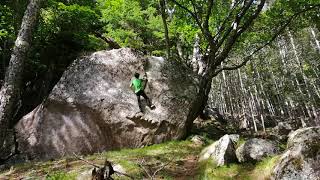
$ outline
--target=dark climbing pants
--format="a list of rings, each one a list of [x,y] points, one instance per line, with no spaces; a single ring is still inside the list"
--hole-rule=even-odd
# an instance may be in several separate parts
[[[140,90],[140,91],[136,93],[137,98],[140,111],[142,111],[141,99],[140,96],[141,96],[146,100],[147,106],[151,107],[152,106],[151,103],[150,99],[148,97],[143,90]]]

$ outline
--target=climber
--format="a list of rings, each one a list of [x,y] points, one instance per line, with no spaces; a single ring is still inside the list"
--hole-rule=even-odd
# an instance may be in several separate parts
[[[140,74],[139,73],[135,73],[134,75],[134,79],[131,82],[130,87],[132,88],[135,93],[137,97],[139,108],[141,113],[142,111],[143,113],[141,102],[140,96],[143,96],[146,101],[147,104],[150,109],[154,109],[155,107],[151,102],[147,95],[145,94],[144,89],[146,85],[147,81],[147,79],[141,79],[139,78]]]

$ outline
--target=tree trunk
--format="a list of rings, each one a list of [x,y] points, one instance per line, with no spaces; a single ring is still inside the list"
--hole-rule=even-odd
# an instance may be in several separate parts
[[[205,75],[201,77],[199,82],[197,96],[196,100],[192,103],[191,108],[187,117],[186,128],[184,129],[188,132],[190,132],[191,128],[192,128],[193,122],[203,111],[207,103],[209,96],[209,95],[211,88],[212,77],[208,76],[209,75]],[[188,133],[185,134],[188,135]]]
[[[107,43],[108,43],[109,47],[112,49],[119,49],[121,48],[120,44],[116,42],[113,38],[109,37],[105,37],[105,36],[98,32],[95,32],[95,35],[103,40]]]
[[[316,47],[320,53],[320,43],[316,36],[316,34],[313,28],[310,28],[311,33],[316,45]]]
[[[211,88],[211,84],[213,77],[223,70],[222,63],[227,59],[228,55],[232,49],[238,38],[252,25],[254,21],[259,15],[264,5],[266,0],[262,0],[257,3],[253,0],[247,1],[243,3],[243,7],[240,8],[239,13],[234,19],[231,25],[227,28],[221,27],[216,35],[213,35],[209,27],[210,17],[211,17],[214,5],[214,1],[207,1],[207,7],[204,14],[204,18],[197,16],[197,14],[191,11],[186,7],[181,4],[175,0],[172,0],[172,2],[181,8],[187,11],[196,22],[200,29],[203,36],[206,40],[208,42],[208,46],[205,50],[205,52],[200,60],[203,60],[204,64],[204,71],[199,76],[199,82],[197,96],[198,97],[192,104],[187,118],[186,127],[185,127],[187,132],[191,130],[193,121],[203,110],[207,103],[209,93]],[[221,26],[226,26],[226,24],[222,22]],[[248,18],[244,19],[247,14]],[[222,30],[225,33],[221,34]]]
[[[158,0],[160,1],[159,4],[160,2],[161,15],[162,19],[165,32],[166,49],[167,53],[166,51],[167,59],[168,59],[170,55],[170,44],[169,35],[167,23],[167,18],[165,8],[166,10],[166,5],[165,0]]]
[[[0,91],[0,146],[2,145],[8,129],[10,124],[13,119],[14,109],[19,99],[20,89],[24,67],[24,63],[31,43],[33,30],[36,24],[40,8],[40,4],[42,0],[31,0],[24,15],[21,26],[15,44],[8,68],[6,73],[4,85],[2,87]]]
[[[193,49],[193,53],[191,61],[191,65],[193,69],[194,72],[198,73],[200,66],[199,68],[200,54],[200,39],[197,33],[195,36],[194,46]]]
[[[306,91],[308,99],[308,101],[314,102],[315,101],[311,94],[311,90],[309,86],[309,81],[305,73],[304,74],[303,66],[303,62],[300,58],[297,51],[297,48],[294,41],[292,34],[289,31],[288,35],[289,34],[290,41],[293,48],[294,55],[296,60],[298,70],[299,70],[301,75],[303,79],[303,81]],[[310,108],[306,103],[305,108],[307,109],[308,115],[311,119],[312,117],[312,115],[317,114],[313,111],[312,104]],[[297,74],[295,75],[297,84],[299,83],[298,81]],[[301,93],[303,92],[300,89]],[[317,91],[317,89],[314,90]]]
[[[182,47],[182,43],[180,39],[180,37],[179,37],[176,43],[176,47],[179,58],[180,58],[184,63],[185,59],[184,53]]]
[[[246,109],[247,99],[246,100],[247,93],[246,88],[245,90],[241,74],[241,70],[240,69],[236,70],[238,71],[238,76],[240,84],[241,92],[240,90],[241,94],[241,105],[242,109],[243,119],[241,119],[242,123],[241,121],[241,126],[239,127],[246,129],[248,128],[248,125],[246,113]]]

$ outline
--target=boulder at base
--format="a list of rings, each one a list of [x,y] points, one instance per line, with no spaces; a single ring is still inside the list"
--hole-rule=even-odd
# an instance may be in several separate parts
[[[212,158],[218,167],[229,163],[236,162],[237,162],[237,160],[235,152],[235,145],[239,139],[239,135],[224,135],[224,136],[220,138],[220,139],[204,149],[201,153],[200,156],[199,161],[208,160],[206,159]]]
[[[289,136],[288,143],[288,149],[281,157],[274,169],[272,175],[272,179],[281,180],[302,179],[309,180],[320,180],[320,127],[312,127],[300,129],[294,132]]]
[[[307,142],[311,140],[316,142],[320,142],[320,126],[316,127],[311,127],[299,129],[293,132],[288,135],[289,136],[287,144],[287,148],[288,148],[299,145],[303,145]]]
[[[31,112],[22,118],[16,127],[20,150],[31,158],[49,159],[77,153],[85,154],[126,147],[140,147],[151,144],[181,138],[186,135],[186,120],[193,101],[196,97],[197,87],[195,79],[188,75],[192,74],[175,61],[167,61],[159,57],[145,58],[140,54],[128,48],[96,52],[89,56],[76,60],[68,69],[56,85],[47,99]],[[137,115],[139,109],[136,96],[129,87],[131,79],[136,71],[142,76],[146,74],[148,81],[145,91],[156,107],[153,111],[148,108],[142,97],[145,114]]]
[[[277,154],[279,151],[279,149],[274,142],[267,140],[254,138],[248,140],[244,143],[236,150],[236,154],[239,161],[240,162],[253,162],[257,161],[262,160],[262,158]]]

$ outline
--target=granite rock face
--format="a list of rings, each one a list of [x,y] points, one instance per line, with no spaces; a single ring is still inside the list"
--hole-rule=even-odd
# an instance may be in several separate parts
[[[239,135],[229,135],[227,134],[220,138],[220,139],[204,149],[201,153],[200,156],[199,161],[208,160],[206,159],[212,158],[216,164],[218,166],[222,166],[228,164],[228,163],[237,162],[236,154],[235,153],[235,145],[239,139]]]
[[[279,148],[277,147],[276,143],[273,142],[268,140],[254,138],[248,140],[244,143],[236,150],[236,154],[239,161],[240,162],[253,162],[261,160],[265,157],[271,156],[276,154],[279,152]]]
[[[87,154],[125,147],[139,147],[155,143],[160,143],[167,140],[178,139],[185,136],[186,130],[185,125],[191,104],[196,98],[197,87],[195,78],[190,76],[186,69],[173,61],[165,60],[160,57],[152,57],[146,58],[129,48],[96,52],[89,56],[78,59],[70,66],[56,85],[47,99],[35,109],[20,120],[16,127],[20,151],[32,158],[36,157],[42,159],[54,158],[75,153]],[[145,91],[156,107],[154,110],[149,109],[143,99],[144,114],[137,114],[139,110],[136,96],[129,87],[131,79],[136,71],[146,76],[148,80]]]
[[[301,145],[303,146],[304,145],[310,141],[319,142],[320,142],[320,126],[316,127],[311,127],[299,129],[295,131],[294,131],[288,135],[287,148],[290,148],[294,146]]]
[[[289,137],[287,146],[288,148],[286,152],[281,156],[273,171],[271,179],[279,180],[300,179],[305,179],[319,180],[320,178],[320,126],[316,127],[312,127],[299,129],[290,134]]]

